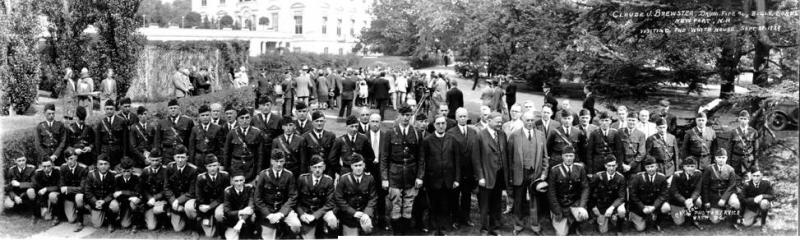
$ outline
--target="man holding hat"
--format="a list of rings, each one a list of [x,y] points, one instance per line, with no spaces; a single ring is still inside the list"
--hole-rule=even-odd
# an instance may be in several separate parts
[[[715,147],[714,145],[716,137],[715,131],[709,127],[706,126],[707,120],[706,114],[702,112],[696,114],[695,119],[696,127],[693,128],[685,133],[681,150],[682,150],[682,156],[694,156],[698,161],[698,166],[701,170],[705,170],[711,163],[712,165],[711,156]]]
[[[238,112],[237,120],[235,122],[238,126],[230,130],[227,134],[223,150],[223,165],[225,170],[232,173],[242,172],[247,182],[252,182],[260,169],[264,168],[262,161],[265,160],[263,144],[263,134],[260,129],[251,126],[250,121],[250,115],[248,109],[243,109]]]
[[[143,168],[147,163],[147,158],[155,149],[154,140],[155,142],[156,128],[155,124],[149,123],[150,117],[149,111],[143,106],[139,106],[137,109],[137,120],[139,121],[129,126],[129,153],[133,159],[135,168]]]
[[[61,195],[59,189],[60,172],[57,168],[56,170],[52,160],[47,159],[43,159],[42,163],[40,164],[41,168],[36,170],[33,175],[32,184],[37,196],[37,200],[41,215],[44,220],[53,220],[53,226],[58,225],[60,222],[57,215],[54,216],[53,211],[53,207],[59,203]]]
[[[738,211],[740,208],[740,202],[736,192],[736,188],[738,184],[738,179],[733,168],[727,164],[728,152],[724,149],[720,148],[715,151],[715,163],[709,166],[703,173],[701,183],[702,198],[706,209],[710,209],[710,219],[712,223],[717,224],[725,217],[729,217],[733,228],[738,230],[740,229],[736,222],[739,214],[731,214],[727,216],[722,215],[724,210],[730,208]]]
[[[297,134],[301,135],[304,134],[312,129],[312,124],[309,123],[308,118],[309,117],[307,104],[302,102],[298,102],[295,108],[295,116],[296,120],[293,121]]]
[[[35,138],[36,153],[40,159],[44,158],[48,158],[52,161],[57,162],[62,162],[59,158],[63,151],[66,143],[67,133],[67,127],[60,121],[55,120],[55,105],[51,103],[45,106],[45,121],[39,123],[36,127],[34,136]],[[39,161],[35,160],[31,162],[35,164]]]
[[[407,105],[399,109],[399,114],[396,121],[399,124],[393,128],[393,131],[388,133],[389,144],[386,145],[386,149],[382,149],[380,162],[382,187],[389,190],[388,197],[391,200],[392,210],[391,216],[393,228],[395,235],[400,235],[405,234],[411,221],[412,209],[414,204],[414,200],[423,184],[424,164],[420,155],[420,144],[422,141],[422,133],[409,124],[409,120],[412,115],[412,111]]]
[[[241,238],[246,239],[256,238],[255,211],[255,207],[253,199],[255,188],[250,184],[246,184],[244,173],[240,172],[231,173],[232,178],[232,182],[231,186],[226,187],[224,193],[224,201],[223,205],[224,213],[224,223],[226,227],[225,235],[225,239],[230,240],[237,240]]]
[[[131,112],[131,99],[127,97],[123,97],[120,101],[119,99],[119,105],[120,111],[118,114],[119,117],[127,122],[129,126],[138,123],[139,121],[137,114]]]
[[[27,163],[27,158],[20,152],[16,150],[12,150],[10,156],[14,163],[14,165],[4,170],[5,185],[4,188],[6,194],[3,203],[5,209],[11,209],[15,207],[22,207],[23,209],[32,210],[33,216],[37,215],[35,210],[36,196],[36,189],[32,183],[32,179],[36,170],[36,166]],[[52,161],[49,157],[45,159]]]
[[[534,113],[530,110],[522,115],[523,128],[515,130],[509,137],[508,142],[508,149],[510,158],[509,171],[509,178],[513,189],[514,207],[514,229],[512,233],[517,235],[524,230],[526,217],[530,222],[531,230],[537,235],[541,235],[541,227],[539,224],[539,216],[541,203],[540,194],[537,190],[539,185],[546,185],[547,170],[549,169],[548,152],[545,146],[545,137],[543,132],[534,127],[535,120]]]
[[[358,133],[359,122],[356,116],[352,115],[346,119],[346,133],[336,139],[332,147],[328,156],[326,171],[327,174],[332,177],[336,177],[337,174],[342,175],[351,171],[350,166],[350,156],[357,153],[363,156],[373,156],[373,150],[370,146],[370,142],[367,137],[362,134]]]
[[[168,111],[169,117],[163,119],[158,122],[156,129],[155,144],[157,149],[161,151],[163,157],[168,161],[172,161],[174,153],[178,145],[188,146],[191,132],[194,126],[194,121],[186,116],[181,114],[181,110],[179,105],[177,99],[173,99],[168,102]]]
[[[292,171],[284,169],[285,155],[283,151],[275,149],[271,154],[271,167],[263,170],[259,173],[255,181],[254,203],[259,214],[257,222],[261,224],[262,232],[262,239],[275,239],[279,228],[279,224],[285,223],[290,228],[293,233],[299,233],[301,224],[296,213],[293,209],[296,203],[297,199],[296,179]]]
[[[334,133],[324,129],[326,120],[324,114],[320,111],[315,111],[311,114],[313,129],[307,132],[301,136],[302,141],[300,154],[301,156],[300,170],[305,171],[309,168],[311,159],[312,156],[317,155],[327,158],[334,144],[336,137]]]
[[[189,141],[188,150],[190,159],[198,166],[204,165],[203,160],[207,154],[211,154],[222,157],[222,149],[226,136],[222,134],[223,132],[220,126],[211,123],[210,114],[210,107],[204,104],[199,107],[199,125],[195,125],[191,131]],[[203,168],[200,172],[205,172]]]
[[[96,169],[88,173],[88,175],[85,181],[83,190],[85,194],[84,199],[85,203],[84,207],[90,212],[92,225],[96,228],[100,228],[106,220],[106,214],[114,214],[109,210],[109,205],[112,200],[115,187],[115,182],[114,178],[116,173],[110,170],[110,166],[109,155],[105,153],[101,153],[97,158]],[[108,231],[113,233],[114,229],[113,224],[108,224]]]
[[[656,125],[657,133],[647,138],[645,145],[645,151],[647,155],[653,157],[659,165],[659,171],[666,174],[670,174],[675,171],[675,166],[678,166],[679,160],[678,144],[674,135],[670,134],[668,130],[667,120],[663,119],[659,119],[655,121]]]
[[[76,113],[77,120],[69,125],[68,129],[69,129],[66,145],[68,146],[66,151],[70,151],[77,156],[78,160],[77,161],[85,166],[93,166],[95,161],[92,151],[94,149],[95,139],[95,131],[91,126],[86,125],[85,120],[87,116],[87,110],[80,106],[76,108]],[[55,161],[55,165],[61,165],[60,161]]]
[[[367,234],[371,233],[373,226],[372,221],[374,209],[377,203],[377,185],[374,179],[371,175],[365,173],[365,168],[364,157],[359,154],[352,154],[349,161],[352,171],[342,175],[336,186],[334,195],[335,203],[339,210],[339,219],[341,219],[343,227],[343,235],[348,236],[358,236],[360,232]]]
[[[222,204],[224,200],[224,191],[226,187],[230,185],[230,178],[227,172],[219,170],[219,163],[215,154],[204,154],[202,157],[206,171],[197,176],[195,187],[195,194],[196,200],[193,205],[187,204],[187,209],[192,209],[189,211],[197,212],[198,217],[201,218],[200,225],[206,237],[212,237],[216,234],[218,227],[218,223],[222,223],[224,216],[224,210]]]
[[[589,216],[586,208],[590,190],[586,171],[583,166],[574,164],[575,152],[574,148],[566,148],[562,155],[563,160],[561,164],[551,167],[549,171],[547,180],[549,188],[547,192],[551,213],[551,220],[557,236],[565,236],[573,231],[576,235],[580,235],[580,223],[587,220]]]
[[[634,223],[635,229],[640,232],[646,229],[648,223],[652,223],[655,228],[658,232],[662,232],[660,224],[664,214],[670,213],[670,207],[667,202],[668,198],[668,186],[667,177],[661,173],[657,171],[658,165],[653,158],[648,156],[643,162],[645,171],[632,176],[629,182],[629,192],[630,196],[627,208],[630,210],[630,221]]]
[[[609,222],[614,222],[617,235],[620,235],[624,226],[625,218],[627,213],[624,203],[626,199],[627,189],[627,185],[626,178],[616,170],[618,162],[614,156],[607,156],[605,160],[605,171],[597,172],[591,180],[591,185],[592,211],[596,217],[599,232],[606,233],[609,227]]]
[[[141,190],[142,200],[145,204],[143,205],[144,217],[147,229],[151,230],[155,230],[158,225],[159,219],[163,217],[166,209],[169,208],[165,191],[165,184],[167,180],[167,170],[162,164],[162,157],[160,151],[152,151],[148,157],[149,166],[145,167],[141,176]]]
[[[297,204],[295,209],[303,226],[302,231],[303,239],[315,239],[318,227],[333,229],[337,229],[339,222],[335,215],[334,187],[334,178],[324,174],[326,166],[324,159],[321,155],[313,155],[309,160],[309,173],[301,174],[298,180],[298,191]],[[328,232],[327,229],[323,232]]]
[[[694,227],[701,231],[704,229],[698,222],[693,219],[692,215],[696,214],[696,210],[702,207],[702,201],[700,197],[702,172],[697,169],[697,164],[694,157],[689,156],[681,162],[682,170],[677,171],[673,174],[670,186],[668,201],[670,205],[671,214],[673,221],[676,225],[683,225],[686,221],[687,217]]]
[[[167,165],[167,178],[165,186],[165,194],[171,207],[171,212],[170,217],[173,230],[177,232],[183,231],[187,220],[194,220],[197,216],[196,209],[192,208],[195,204],[194,190],[197,176],[197,168],[193,165],[188,163],[188,153],[186,148],[182,145],[178,145],[173,156],[173,161]]]
[[[620,143],[617,142],[621,139],[617,136],[619,134],[618,130],[610,127],[611,122],[611,118],[608,112],[603,111],[598,114],[600,127],[589,135],[587,146],[587,154],[585,162],[588,173],[592,174],[603,170],[604,161],[608,155],[616,155],[615,151]]]
[[[744,205],[744,210],[742,222],[744,226],[748,227],[754,224],[757,216],[760,220],[761,224],[761,231],[765,233],[767,232],[766,220],[773,201],[775,201],[775,197],[773,190],[772,183],[764,179],[761,170],[758,166],[755,166],[750,169],[750,180],[744,183],[741,200]]]
[[[741,110],[738,115],[738,127],[730,130],[732,138],[731,139],[731,146],[726,149],[732,150],[729,157],[730,161],[729,165],[733,167],[738,176],[743,177],[745,172],[754,166],[758,165],[754,158],[754,153],[757,148],[758,150],[758,140],[759,136],[756,130],[749,126],[750,118],[750,113],[746,110]]]
[[[133,222],[133,214],[138,211],[141,201],[141,190],[140,177],[134,174],[133,173],[133,160],[124,156],[119,167],[121,172],[114,177],[114,191],[112,195],[113,199],[109,204],[109,208],[116,218],[110,219],[114,221],[109,222],[109,226],[119,223],[121,228],[126,228],[131,226]],[[137,225],[133,225],[132,232],[136,232]]]
[[[120,117],[115,115],[115,106],[114,101],[109,99],[104,104],[105,117],[96,125],[95,144],[98,148],[97,154],[102,154],[104,153],[108,155],[108,160],[112,169],[116,168],[120,162],[120,159],[126,154],[127,138],[128,123]]]
[[[66,163],[60,167],[61,180],[59,181],[60,191],[64,199],[64,205],[63,209],[67,219],[71,223],[77,221],[79,225],[75,230],[77,232],[83,230],[83,215],[80,210],[84,208],[84,192],[82,183],[86,178],[88,174],[88,170],[85,167],[78,164],[78,156],[73,150],[66,150]]]
[[[273,139],[271,151],[278,150],[284,153],[285,169],[298,174],[302,171],[301,168],[301,146],[303,143],[302,136],[298,135],[295,129],[295,121],[284,121],[282,124],[284,134],[274,139]]]

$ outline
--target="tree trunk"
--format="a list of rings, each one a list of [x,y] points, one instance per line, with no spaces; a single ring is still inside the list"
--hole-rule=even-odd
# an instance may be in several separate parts
[[[722,41],[722,50],[716,65],[717,72],[722,81],[719,98],[726,99],[730,97],[734,91],[735,88],[734,83],[739,72],[737,68],[741,56],[740,52],[742,43],[736,34],[730,34],[727,38]]]

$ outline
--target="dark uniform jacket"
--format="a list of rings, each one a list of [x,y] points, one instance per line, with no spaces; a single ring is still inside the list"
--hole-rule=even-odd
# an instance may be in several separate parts
[[[716,137],[715,131],[710,127],[705,127],[702,133],[702,137],[699,129],[695,127],[685,133],[683,141],[682,150],[682,156],[706,156],[712,154],[714,149],[714,141]]]
[[[669,133],[675,135],[677,131],[677,117],[674,115],[670,113],[663,113],[656,111],[654,111],[650,116],[650,122],[651,122],[655,123],[658,118],[663,118],[666,120],[667,124],[667,133]]]
[[[700,196],[701,186],[702,172],[698,170],[694,170],[691,176],[685,171],[681,170],[674,173],[671,181],[669,190],[670,194],[669,201],[670,204],[680,206],[684,206],[686,199],[691,199],[695,200]]]
[[[95,145],[98,147],[97,154],[104,153],[108,153],[112,151],[121,151],[122,154],[126,154],[123,152],[127,149],[123,146],[127,146],[127,138],[128,123],[122,118],[118,116],[114,116],[111,118],[107,117],[103,117],[100,122],[96,124]],[[119,163],[119,159],[110,159],[112,167],[118,163]]]
[[[299,120],[295,120],[293,121],[296,128],[297,135],[302,135],[312,130],[313,129],[313,125],[311,119],[309,118],[307,118],[303,126],[301,128],[301,121]]]
[[[589,183],[586,172],[582,166],[573,164],[569,167],[569,173],[564,163],[556,166],[551,167],[548,177],[548,189],[547,194],[550,206],[552,212],[568,213],[570,207],[581,207],[586,208],[589,195],[590,194]]]
[[[645,146],[645,152],[656,160],[657,163],[662,164],[668,162],[672,162],[677,169],[681,162],[678,150],[678,145],[676,139],[672,134],[666,133],[666,135],[661,138],[662,134],[657,133],[649,137],[648,136]]]
[[[259,128],[249,127],[245,131],[240,128],[236,128],[229,131],[224,144],[222,159],[222,166],[224,166],[225,170],[233,174],[240,172],[244,173],[245,178],[248,182],[253,180],[260,169],[266,167],[262,165],[268,165],[269,154],[264,152],[263,148],[262,139],[263,135]]]
[[[595,173],[591,182],[591,192],[592,206],[597,207],[600,212],[603,213],[611,206],[615,208],[623,204],[626,198],[627,190],[627,182],[624,176],[618,172],[611,175],[610,180],[606,171],[604,171]]]
[[[152,152],[157,148],[154,144],[156,132],[156,124],[146,123],[143,125],[138,122],[129,126],[129,149],[128,153],[132,156],[137,163],[138,166],[143,166],[145,162],[144,152],[147,151]]]
[[[563,152],[567,147],[571,147],[575,150],[576,154],[575,162],[582,162],[582,157],[577,154],[584,147],[580,145],[581,130],[575,127],[570,127],[568,132],[564,130],[563,125],[550,131],[551,135],[545,135],[547,151],[551,157],[549,163],[551,167],[562,163],[561,157]]]
[[[478,132],[473,127],[466,125],[466,136],[462,134],[460,128],[457,126],[447,131],[446,134],[451,136],[453,142],[451,150],[452,158],[459,162],[460,179],[458,179],[461,184],[476,182],[474,171],[473,162],[473,152],[476,149],[478,141]]]
[[[423,159],[425,167],[424,184],[428,190],[453,189],[453,181],[457,181],[461,178],[459,161],[453,157],[453,139],[444,133],[442,137],[437,137],[435,132],[426,136],[422,143],[422,151],[421,158]]]
[[[136,197],[141,198],[141,181],[140,177],[132,173],[127,182],[126,182],[122,173],[115,175],[114,185],[115,187],[114,192],[121,191],[121,195],[117,199],[128,201],[126,200],[130,197]]]
[[[254,202],[256,206],[255,211],[259,213],[257,221],[264,225],[272,225],[267,218],[269,214],[280,212],[286,217],[296,204],[298,194],[294,176],[292,172],[285,169],[281,169],[280,176],[276,176],[274,171],[270,168],[261,171],[256,179],[255,186],[255,191]]]
[[[139,122],[139,118],[137,114],[132,112],[127,113],[129,114],[122,113],[124,112],[119,112],[116,117],[118,117],[122,119],[126,122],[128,126],[130,126],[134,124],[138,124]]]
[[[646,142],[647,138],[644,133],[634,128],[632,131],[628,127],[617,130],[616,150],[615,150],[618,168],[618,171],[623,172],[623,164],[630,165],[630,172],[633,173],[639,172],[643,170],[640,165],[640,162],[645,159],[646,149]]]
[[[668,199],[668,188],[667,177],[660,173],[656,173],[653,181],[652,182],[646,172],[641,172],[629,178],[629,191],[630,197],[628,210],[640,216],[644,216],[643,209],[646,206],[653,206],[657,209],[660,209],[661,205]]]
[[[59,186],[60,187],[59,183],[61,176],[59,169],[53,168],[49,176],[47,174],[43,169],[37,169],[34,174],[32,181],[33,187],[38,194],[39,189],[46,188],[46,192],[45,196],[51,192],[60,192]]]
[[[225,136],[227,136],[229,132],[233,129],[237,128],[238,123],[235,121],[231,122],[220,119],[219,122],[221,123],[217,125],[220,125]]]
[[[351,171],[349,158],[354,153],[358,153],[365,157],[365,162],[369,161],[371,162],[374,157],[369,138],[362,134],[357,133],[354,142],[348,134],[344,134],[340,137],[336,138],[328,156],[326,163],[326,166],[330,166],[326,170],[329,174],[327,175],[334,175],[332,173],[339,173],[340,175]],[[382,137],[380,145],[385,146],[384,142],[389,141]]]
[[[556,129],[561,127],[561,126],[560,122],[554,120],[550,120],[547,125],[548,126],[544,126],[544,121],[540,120],[535,120],[535,128],[543,132],[544,133],[546,138],[550,138],[549,137]]]
[[[737,183],[738,178],[735,173],[732,167],[727,164],[721,167],[715,164],[711,164],[703,173],[701,183],[702,199],[704,203],[710,203],[712,207],[720,208],[717,204],[720,199],[724,199],[727,202],[730,196],[734,193]]]
[[[342,100],[353,100],[355,96],[355,92],[356,84],[357,79],[353,76],[347,76],[349,77],[344,77],[341,81],[339,85],[339,89],[341,89],[341,92]]]
[[[96,208],[95,202],[99,200],[104,200],[103,208],[108,205],[113,198],[113,194],[115,189],[115,178],[116,173],[112,171],[107,171],[101,181],[100,175],[100,171],[94,170],[89,172],[87,177],[83,184],[84,190],[84,197],[86,204],[90,206],[92,209],[101,210]]]
[[[594,94],[591,94],[587,95],[582,105],[582,108],[585,109],[589,110],[590,114],[591,117],[594,118],[596,112],[595,111],[595,106],[594,108],[595,102],[595,98]]]
[[[93,165],[95,161],[94,153],[98,151],[95,146],[95,130],[91,127],[86,124],[80,125],[77,123],[73,123],[68,126],[68,134],[67,141],[66,145],[71,149],[82,149],[85,147],[89,147],[92,149],[91,152],[78,155],[78,162],[88,166]],[[53,163],[57,165],[65,163],[62,160],[58,160]]]
[[[284,121],[283,117],[279,114],[271,113],[267,114],[263,113],[253,115],[253,120],[251,121],[251,125],[261,130],[264,140],[265,149],[271,149],[271,144],[273,139],[279,136],[284,133],[281,127],[282,120]]]
[[[156,128],[155,144],[157,149],[168,148],[172,148],[179,144],[186,146],[188,146],[191,130],[194,126],[194,122],[188,117],[180,114],[176,119],[172,117],[168,117],[159,121]],[[171,162],[171,159],[167,160]]]
[[[732,134],[730,153],[731,157],[728,158],[730,159],[734,156],[740,157],[748,155],[752,155],[756,147],[756,140],[758,136],[757,132],[754,128],[747,126],[747,132],[745,133],[741,128],[737,127],[731,130]]]
[[[302,136],[297,134],[292,134],[291,139],[285,134],[273,139],[272,148],[274,149],[278,149],[284,152],[285,159],[285,163],[284,168],[292,172],[293,173],[297,172],[301,172],[301,152],[302,148],[303,140]]]
[[[773,188],[771,182],[766,180],[762,179],[756,187],[753,180],[750,180],[744,183],[741,196],[743,207],[751,211],[757,212],[760,208],[759,203],[755,202],[754,198],[759,195],[762,195],[762,199],[772,201],[776,198],[773,194]]]
[[[67,187],[67,193],[65,194],[83,193],[83,187],[82,183],[87,177],[89,172],[86,168],[79,165],[75,165],[74,171],[70,170],[68,164],[63,164],[60,169],[61,178],[59,182],[59,187]]]
[[[61,157],[61,154],[65,147],[68,131],[66,127],[62,122],[54,120],[51,126],[45,121],[39,123],[36,128],[35,137],[35,144],[37,152],[39,158],[32,162],[38,164],[41,159],[46,157],[48,158],[52,155],[56,155],[57,159]]]
[[[222,153],[222,149],[226,138],[220,126],[210,123],[209,123],[206,131],[203,127],[206,127],[202,124],[195,125],[191,132],[188,148],[188,155],[195,165],[199,166],[204,165],[202,159],[198,159],[197,156],[207,154],[213,154],[216,156],[221,157]]]
[[[389,185],[393,188],[406,189],[414,187],[415,179],[423,179],[425,171],[424,162],[420,155],[421,151],[420,145],[422,141],[422,133],[411,126],[407,126],[407,133],[404,137],[402,130],[399,126],[395,126],[388,134],[388,145],[386,145],[386,149],[382,150],[380,163],[381,173],[381,180],[389,180]]]
[[[7,193],[12,191],[18,194],[24,193],[27,189],[33,187],[32,181],[36,167],[30,164],[26,164],[26,167],[23,169],[19,169],[14,163],[14,166],[6,169],[6,172],[4,173],[5,179],[5,188]],[[19,187],[12,187],[11,182],[13,180],[20,182]],[[38,191],[38,188],[33,190]]]
[[[360,226],[359,219],[352,216],[359,211],[373,218],[373,212],[377,202],[376,183],[371,175],[363,174],[359,184],[356,179],[350,172],[341,176],[339,181],[336,186],[334,197],[337,206],[340,212],[340,219],[345,226],[354,227]]]
[[[229,186],[225,188],[224,193],[224,203],[223,208],[225,217],[224,218],[225,225],[228,227],[232,227],[236,225],[239,219],[238,215],[240,210],[244,209],[245,207],[249,207],[253,210],[255,214],[256,210],[254,202],[254,187],[249,184],[245,184],[242,189],[241,193],[237,193],[234,186]]]
[[[197,168],[187,163],[184,167],[182,173],[180,171],[177,166],[176,162],[170,162],[167,167],[167,177],[166,181],[165,194],[168,199],[170,204],[177,199],[180,204],[185,203],[187,200],[195,198],[195,185],[197,177]]]
[[[219,171],[215,177],[215,181],[212,181],[210,174],[206,172],[198,175],[196,181],[195,187],[196,205],[198,206],[202,204],[208,204],[212,210],[216,208],[218,205],[223,203],[224,199],[224,191],[226,187],[231,185],[230,177],[228,173],[224,171]]]
[[[167,176],[167,171],[166,166],[161,165],[157,170],[152,168],[152,166],[148,166],[142,171],[140,183],[141,194],[143,195],[143,200],[147,201],[152,198],[157,201],[164,200],[166,196],[165,192]]]
[[[335,209],[334,192],[335,188],[334,183],[334,179],[327,175],[322,175],[316,186],[313,185],[313,175],[310,173],[304,173],[298,179],[298,193],[296,209],[298,216],[305,214],[313,215],[317,219],[322,219],[323,215],[327,212]]]
[[[336,138],[335,134],[329,131],[325,130],[322,131],[321,137],[313,130],[301,135],[302,141],[300,155],[301,162],[299,172],[298,174],[308,172],[310,160],[313,155],[320,155],[324,159],[328,158]]]
[[[604,136],[602,130],[599,128],[590,134],[587,145],[587,153],[586,162],[587,172],[592,173],[604,170],[604,161],[603,157],[607,155],[615,155],[616,146],[618,145],[617,141],[620,139],[617,137],[618,131],[609,127],[607,136]]]
[[[579,139],[579,146],[576,150],[576,160],[585,163],[589,162],[590,159],[586,159],[587,157],[587,152],[589,147],[588,142],[591,135],[595,130],[599,129],[599,127],[593,124],[588,124],[585,128],[581,125],[574,125],[580,132]]]

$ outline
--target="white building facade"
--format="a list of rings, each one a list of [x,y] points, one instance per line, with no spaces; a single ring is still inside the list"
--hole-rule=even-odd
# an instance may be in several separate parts
[[[222,21],[232,21],[234,26],[239,26],[241,30],[224,29],[220,30],[205,30],[207,34],[220,36],[209,38],[247,40],[251,42],[250,55],[257,55],[268,52],[277,48],[282,48],[294,52],[309,52],[331,54],[346,54],[351,53],[358,40],[361,30],[368,27],[372,19],[369,12],[374,0],[192,0],[192,11],[198,13],[211,22],[218,24]]]

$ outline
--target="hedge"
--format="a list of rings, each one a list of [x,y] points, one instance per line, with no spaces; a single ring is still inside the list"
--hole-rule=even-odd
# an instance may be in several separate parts
[[[250,64],[254,70],[261,70],[262,69],[268,72],[281,72],[288,67],[299,69],[304,65],[306,65],[312,68],[342,68],[358,66],[361,60],[361,57],[353,54],[341,55],[306,53],[284,53],[282,54],[264,54],[250,59]]]
[[[195,119],[198,115],[197,111],[201,105],[219,102],[224,106],[231,103],[235,109],[247,108],[251,110],[255,107],[254,104],[255,96],[253,87],[243,87],[243,88],[220,91],[205,95],[183,98],[178,101],[184,114]],[[38,159],[35,153],[34,132],[35,127],[20,129],[14,131],[8,132],[2,136],[3,154],[2,154],[4,166],[9,166],[14,163],[8,158],[11,151],[21,151],[31,159]],[[144,105],[156,118],[160,119],[167,116],[167,102],[145,103]],[[99,119],[101,119],[103,114],[97,114],[86,120],[90,126],[95,126]],[[56,119],[61,119],[60,116]]]

